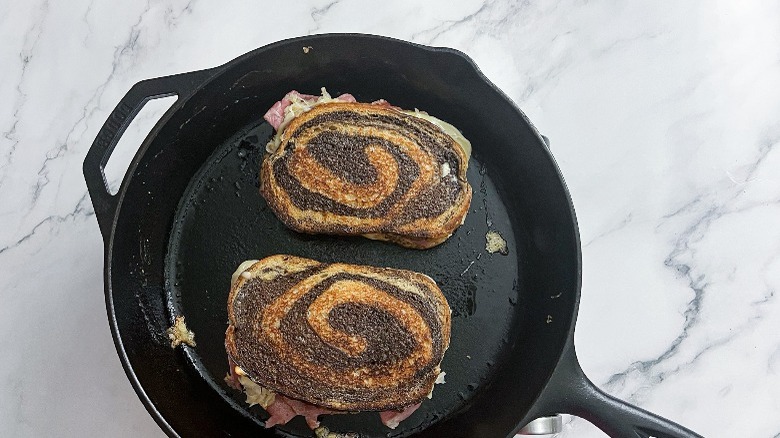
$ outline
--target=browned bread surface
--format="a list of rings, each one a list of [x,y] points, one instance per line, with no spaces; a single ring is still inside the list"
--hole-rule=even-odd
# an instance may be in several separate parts
[[[229,357],[260,385],[289,397],[330,409],[349,411],[379,411],[403,408],[420,402],[429,394],[440,371],[439,366],[450,339],[450,309],[445,298],[433,280],[423,274],[404,270],[345,264],[327,264],[293,256],[275,255],[256,262],[233,282],[228,301],[229,326],[226,335],[226,347]]]
[[[464,220],[473,194],[466,178],[468,158],[460,146],[446,133],[428,121],[397,110],[364,103],[331,103],[317,106],[293,119],[284,131],[278,149],[264,159],[260,174],[260,191],[278,217],[289,227],[299,232],[365,236],[374,239],[391,241],[412,248],[429,248],[445,241]]]

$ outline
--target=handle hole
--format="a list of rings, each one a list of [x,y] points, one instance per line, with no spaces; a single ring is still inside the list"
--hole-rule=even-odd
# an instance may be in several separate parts
[[[129,125],[117,144],[103,169],[104,177],[110,194],[115,195],[118,191],[124,176],[139,147],[149,133],[162,116],[177,100],[178,96],[175,95],[148,100]]]

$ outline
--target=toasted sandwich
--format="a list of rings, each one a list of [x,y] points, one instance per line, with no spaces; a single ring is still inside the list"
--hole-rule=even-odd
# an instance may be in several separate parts
[[[332,98],[323,87],[320,97],[291,92],[269,110],[264,117],[278,130],[268,145],[260,174],[260,191],[279,219],[295,231],[313,234],[361,235],[373,239],[390,241],[411,248],[426,249],[444,242],[464,221],[473,193],[465,175],[472,145],[454,127],[419,110],[404,111],[382,100],[371,103],[359,103],[349,94]]]
[[[442,383],[440,364],[449,345],[451,311],[445,298],[431,277],[412,271],[337,263],[330,264],[288,255],[274,255],[259,261],[251,260],[242,264],[234,275],[228,301],[229,324],[225,342],[230,370],[226,380],[232,387],[245,391],[249,405],[260,404],[270,415],[265,427],[284,424],[299,414],[304,417],[313,430],[319,426],[318,415],[376,411],[385,425],[394,428],[417,409],[425,398],[431,396],[435,382]]]

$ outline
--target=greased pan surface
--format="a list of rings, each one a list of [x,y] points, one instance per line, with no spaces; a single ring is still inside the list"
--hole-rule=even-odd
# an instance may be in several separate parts
[[[389,433],[405,436],[405,431],[420,430],[470,402],[490,380],[493,368],[507,365],[503,353],[519,331],[525,304],[519,292],[519,254],[509,213],[501,202],[495,185],[479,161],[473,161],[468,175],[477,193],[465,223],[450,240],[433,249],[421,251],[357,237],[312,236],[289,231],[274,215],[257,190],[257,173],[263,154],[264,142],[271,128],[265,123],[225,143],[207,162],[188,188],[174,223],[168,255],[166,276],[172,281],[171,308],[186,316],[188,325],[197,335],[198,348],[187,350],[197,369],[211,386],[236,408],[250,417],[268,418],[260,407],[246,409],[243,395],[227,387],[223,381],[226,368],[224,345],[226,305],[230,274],[250,253],[255,259],[283,252],[327,262],[342,262],[409,269],[425,273],[433,278],[445,294],[453,312],[451,344],[443,363],[447,384],[436,386],[432,400],[426,400],[417,412],[393,431],[380,424],[378,413],[323,417],[322,423],[332,430],[360,433],[364,436],[384,437]],[[509,255],[490,254],[485,251],[485,236],[489,229],[496,230],[509,240]],[[307,437],[308,428],[301,417],[281,428]]]
[[[228,388],[222,379],[227,371],[224,337],[229,276],[242,260],[284,253],[330,262],[345,262],[410,269],[432,276],[442,288],[453,310],[451,345],[443,362],[447,383],[436,387],[433,398],[394,431],[382,426],[376,413],[323,417],[323,424],[338,432],[355,432],[365,437],[408,436],[433,437],[506,437],[537,416],[564,411],[584,416],[615,436],[635,436],[637,430],[662,431],[668,436],[697,436],[676,425],[605,396],[581,375],[571,338],[579,296],[580,256],[576,223],[566,187],[543,140],[519,110],[479,72],[472,61],[459,52],[366,35],[321,35],[284,41],[257,50],[215,69],[149,80],[135,85],[112,113],[85,160],[84,172],[106,245],[105,284],[110,325],[122,363],[137,393],[160,426],[171,436],[312,436],[301,418],[274,429],[263,429],[264,410],[245,407],[241,394]],[[361,102],[383,98],[400,107],[422,109],[460,128],[475,148],[467,176],[475,192],[465,224],[445,243],[426,252],[363,239],[302,235],[289,230],[275,218],[258,192],[258,172],[271,128],[261,120],[266,109],[291,89],[314,94],[324,85],[331,93],[350,92]],[[173,94],[180,97],[143,142],[116,197],[107,194],[101,170],[125,127],[147,99]],[[164,330],[182,313],[196,336],[197,346],[171,349]],[[507,255],[485,251],[485,233],[496,230],[508,243]]]

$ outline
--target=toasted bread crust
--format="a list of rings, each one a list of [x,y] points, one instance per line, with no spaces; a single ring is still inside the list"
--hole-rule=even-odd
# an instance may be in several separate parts
[[[469,158],[453,139],[438,127],[428,121],[394,109],[359,103],[332,103],[317,106],[294,119],[283,132],[279,148],[263,160],[260,175],[260,191],[278,217],[289,227],[300,232],[315,234],[362,235],[374,239],[391,241],[404,246],[421,249],[429,248],[444,242],[464,220],[473,194],[465,176]]]
[[[431,278],[411,271],[344,264],[325,264],[295,256],[277,255],[256,262],[234,281],[228,299],[229,326],[226,333],[226,349],[230,360],[237,364],[257,384],[287,396],[329,409],[348,411],[380,411],[403,408],[420,402],[429,394],[440,371],[439,365],[450,342],[450,309],[445,298]]]

